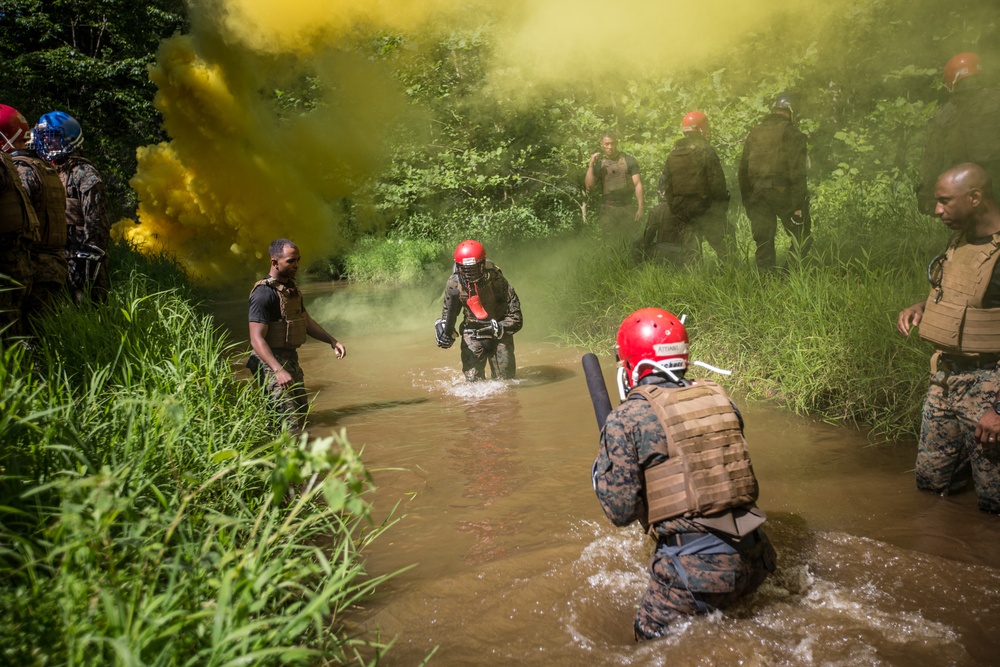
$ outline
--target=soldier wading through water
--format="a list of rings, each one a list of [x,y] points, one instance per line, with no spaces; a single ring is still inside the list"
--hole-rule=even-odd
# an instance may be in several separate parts
[[[601,432],[599,452],[592,469],[594,487],[603,510],[616,526],[626,526],[637,520],[657,542],[649,568],[649,583],[635,616],[634,631],[637,641],[662,636],[672,622],[692,615],[709,613],[753,592],[775,568],[775,552],[760,526],[766,518],[754,504],[759,491],[743,435],[742,418],[720,385],[703,379],[689,381],[684,377],[688,364],[688,336],[682,323],[668,311],[650,307],[630,314],[619,327],[616,349],[620,364],[619,389],[623,402],[609,414]]]

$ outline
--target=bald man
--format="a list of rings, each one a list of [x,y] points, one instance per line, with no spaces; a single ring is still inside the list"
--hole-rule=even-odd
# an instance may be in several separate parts
[[[970,469],[980,509],[1000,514],[1000,309],[1000,210],[994,198],[991,178],[978,164],[966,163],[955,166],[939,176],[935,188],[935,214],[953,233],[946,250],[932,261],[929,270],[931,289],[928,299],[900,312],[896,329],[906,337],[919,324],[919,335],[938,347],[931,361],[931,383],[922,409],[922,424],[916,463],[916,487],[944,495],[960,487],[963,473]]]

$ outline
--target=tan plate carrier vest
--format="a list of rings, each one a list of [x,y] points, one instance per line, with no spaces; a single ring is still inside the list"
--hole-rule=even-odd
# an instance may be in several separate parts
[[[785,157],[784,136],[790,122],[779,122],[779,123],[759,125],[753,130],[749,140],[748,175],[751,185],[759,180],[768,178],[777,179],[782,185],[787,182],[789,174],[789,167]]]
[[[725,391],[717,383],[700,379],[688,387],[666,388],[653,385],[640,386],[633,390],[649,402],[666,434],[667,451],[657,450],[669,456],[668,460],[646,469],[644,473],[648,514],[646,525],[677,517],[695,518],[741,507],[754,503],[758,496],[758,484],[754,475],[746,443],[739,426],[739,420]]]
[[[941,269],[941,281],[939,289],[932,287],[919,326],[919,335],[947,354],[1000,353],[1000,308],[982,308],[983,299],[988,288],[997,262],[1000,257],[1000,233],[993,235],[990,243],[978,245],[967,243],[964,233],[957,233],[949,245]]]
[[[30,241],[37,241],[39,232],[37,218],[27,195],[24,190],[18,173],[12,161],[5,156],[0,167],[6,170],[7,178],[11,185],[0,197],[0,234],[6,234],[20,232],[22,236]]]
[[[704,167],[704,162],[699,153],[704,149],[695,145],[692,140],[684,145],[677,146],[668,154],[666,165],[670,175],[672,194],[676,196],[693,196],[707,197],[711,195],[711,189]]]
[[[307,323],[301,294],[294,283],[286,285],[272,278],[266,278],[254,284],[251,294],[258,286],[265,285],[274,289],[278,294],[280,306],[281,319],[276,322],[269,323],[265,341],[271,349],[294,349],[302,345],[307,337]]]
[[[624,154],[621,154],[618,160],[609,160],[606,158],[602,158],[601,166],[604,173],[602,193],[604,195],[626,189],[630,181],[626,159]]]
[[[18,155],[11,158],[15,164],[24,164],[32,170],[41,184],[43,196],[43,211],[35,211],[38,216],[40,228],[40,239],[36,245],[39,249],[65,251],[67,243],[66,202],[65,188],[56,170],[46,165],[41,159]]]

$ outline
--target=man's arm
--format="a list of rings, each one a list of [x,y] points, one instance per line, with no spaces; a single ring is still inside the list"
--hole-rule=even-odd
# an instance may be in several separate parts
[[[635,218],[636,221],[640,221],[644,215],[644,198],[643,187],[640,173],[632,174],[632,181],[634,186],[637,203],[637,210]]]
[[[505,332],[511,334],[517,333],[523,327],[523,319],[519,299],[514,289],[506,279],[502,278],[504,286],[503,294],[497,296],[506,300],[506,306],[507,314],[500,322],[503,326]]]
[[[749,181],[748,166],[749,161],[748,138],[744,143],[738,170],[738,184],[742,200],[745,204],[749,199],[751,192],[751,185]]]
[[[103,182],[95,167],[88,165],[81,180],[80,186],[81,206],[85,229],[85,243],[93,244],[102,250],[106,251],[110,243],[110,223],[107,211],[107,199]]]
[[[789,177],[791,192],[794,197],[795,201],[804,203],[808,196],[807,181],[808,158],[807,153],[807,136],[796,128],[789,126],[786,130],[786,138],[789,143]]]
[[[923,315],[926,305],[926,300],[916,303],[900,312],[897,322],[897,330],[903,335],[908,337],[911,331],[912,327],[918,326]]]
[[[595,492],[606,516],[617,526],[626,526],[639,518],[644,510],[646,504],[640,493],[642,486],[641,472],[631,442],[629,429],[613,411],[601,432],[599,451],[592,468],[592,479]]]
[[[250,321],[249,326],[249,334],[251,346],[257,355],[275,374],[278,385],[286,390],[294,382],[291,375],[276,358],[265,339],[269,326],[265,323]]]
[[[313,338],[329,344],[336,354],[338,359],[343,358],[346,354],[346,347],[330,334],[320,325],[312,319],[308,312],[304,312],[307,326],[306,330],[307,334]]]
[[[589,191],[595,187],[598,181],[598,174],[595,173],[595,162],[601,154],[600,152],[595,152],[590,157],[587,170],[585,176],[584,182],[586,190]]]

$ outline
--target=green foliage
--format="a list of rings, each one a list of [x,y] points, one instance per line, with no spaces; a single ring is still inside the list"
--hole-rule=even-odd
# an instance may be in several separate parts
[[[7,664],[124,664],[189,665],[342,663],[357,659],[359,649],[377,657],[384,648],[345,629],[340,615],[384,580],[366,576],[359,552],[388,526],[371,524],[365,492],[371,487],[368,473],[343,433],[319,440],[276,438],[263,395],[235,377],[228,361],[239,350],[224,341],[209,317],[198,314],[175,290],[155,291],[155,281],[134,273],[126,280],[119,279],[107,303],[63,310],[44,319],[35,347],[10,346],[0,356],[0,537],[0,662]]]
[[[560,325],[568,342],[610,353],[618,325],[630,311],[654,305],[687,316],[687,326],[692,342],[692,357],[735,372],[725,383],[755,399],[774,399],[797,412],[815,414],[823,418],[873,426],[873,433],[890,439],[917,434],[921,397],[926,390],[928,344],[900,337],[894,329],[897,312],[927,294],[921,266],[935,251],[932,236],[890,265],[863,251],[850,260],[832,261],[836,246],[823,247],[811,261],[782,273],[761,274],[738,265],[721,267],[707,260],[682,271],[650,262],[637,267],[626,252],[583,257],[559,300],[577,307]]]
[[[137,199],[127,184],[136,169],[136,147],[163,140],[160,116],[151,103],[156,90],[148,79],[147,68],[153,61],[161,39],[186,28],[185,6],[181,0],[157,0],[151,3],[132,0],[72,1],[0,0],[0,55],[4,63],[1,77],[3,102],[20,110],[32,126],[42,114],[56,109],[66,111],[80,121],[86,141],[86,151],[102,172],[111,202],[112,220],[132,214]]]
[[[421,282],[429,276],[427,270],[430,264],[437,270],[441,265],[445,248],[437,243],[419,237],[413,240],[399,239],[380,240],[370,237],[358,242],[345,259],[345,274],[349,279],[373,283],[396,284],[400,283],[411,284]]]

